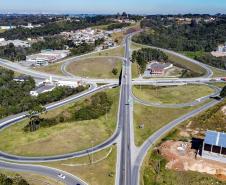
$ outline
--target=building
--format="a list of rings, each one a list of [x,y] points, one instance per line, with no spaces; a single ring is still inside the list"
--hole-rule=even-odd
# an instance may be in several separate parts
[[[41,53],[30,55],[26,57],[26,62],[29,63],[31,64],[29,65],[40,66],[45,66],[49,64],[49,63],[53,63],[58,61],[66,57],[70,54],[70,51],[68,50],[42,50]]]
[[[151,61],[153,62],[150,62],[147,66],[144,76],[147,77],[153,76],[164,75],[166,70],[172,68],[173,66],[173,64],[169,63],[162,63],[155,61]]]
[[[202,152],[202,156],[203,158],[212,160],[219,161],[225,163],[226,163],[226,133],[214,131],[207,131],[205,137],[203,144]]]
[[[46,80],[38,84],[36,88],[34,90],[30,91],[30,95],[33,96],[38,96],[38,95],[43,93],[52,91],[53,90],[57,87],[61,87],[64,86],[72,88],[75,88],[79,86],[85,85],[85,84],[79,81],[53,81],[52,77],[50,75],[50,79],[46,79]]]
[[[215,57],[225,57],[226,55],[226,43],[223,45],[219,45],[216,50],[217,51],[212,51],[211,54]]]
[[[0,38],[0,46],[6,46],[10,44],[11,43],[16,47],[21,47],[26,48],[30,47],[30,44],[26,41],[16,39],[18,40],[5,40],[4,38]]]
[[[38,96],[38,95],[43,93],[52,91],[56,86],[51,84],[42,84],[40,85],[34,89],[35,90],[30,91],[30,95],[33,96]]]
[[[217,49],[218,52],[226,52],[226,43],[223,45],[219,45]]]
[[[0,26],[0,29],[4,30],[8,30],[16,28],[16,26]]]

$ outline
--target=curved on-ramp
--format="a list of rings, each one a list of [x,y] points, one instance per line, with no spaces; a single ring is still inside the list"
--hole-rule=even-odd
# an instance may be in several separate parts
[[[68,185],[78,185],[76,184],[83,185],[88,185],[87,183],[78,177],[75,176],[67,172],[57,169],[49,167],[39,165],[23,164],[13,163],[2,161],[0,161],[0,169],[8,170],[18,172],[25,172],[39,174],[45,176],[47,176],[56,180],[57,182],[60,181],[65,184]],[[60,178],[59,175],[59,174],[63,174],[61,175],[65,177],[64,178]]]
[[[31,157],[19,156],[10,154],[0,151],[0,159],[17,162],[34,162],[32,163],[39,162],[47,162],[54,161],[65,160],[77,157],[81,157],[89,155],[89,154],[97,152],[110,146],[114,143],[120,133],[120,130],[121,126],[117,124],[117,127],[115,131],[111,137],[102,143],[98,145],[88,149],[76,152],[73,152],[65,154],[52,156],[36,157]],[[84,93],[82,93],[76,96],[74,96],[68,99],[60,101],[61,102],[54,103],[46,107],[49,111],[50,110],[66,104],[79,99],[87,96],[93,93],[117,86],[118,85],[113,84],[109,84],[107,85],[101,86],[93,89]],[[19,121],[26,118],[26,111],[25,113],[21,113],[17,115],[13,116],[11,116],[0,121],[0,131],[12,125],[17,123]]]

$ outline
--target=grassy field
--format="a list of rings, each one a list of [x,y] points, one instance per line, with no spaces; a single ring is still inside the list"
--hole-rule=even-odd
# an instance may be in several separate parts
[[[116,147],[113,146],[110,155],[107,157],[107,154],[109,153],[109,148],[96,153],[90,156],[80,158],[76,158],[60,162],[44,163],[41,165],[45,165],[56,168],[61,169],[77,176],[91,185],[114,185],[115,179],[116,156]],[[71,164],[74,166],[67,166],[67,164]],[[91,165],[91,160],[93,157],[93,162]],[[79,164],[88,164],[82,166]],[[96,163],[95,162],[95,161],[100,161]],[[103,158],[108,157],[104,159],[103,160]]]
[[[6,170],[0,170],[0,174],[4,174],[9,177],[12,178],[13,178],[18,175],[22,176],[22,178],[26,180],[29,184],[30,185],[54,185],[59,184],[57,185],[62,185],[64,184],[60,182],[48,177],[35,174],[31,173],[19,172],[14,172]]]
[[[124,37],[124,33],[122,32],[116,32],[118,33],[113,33],[112,36],[113,41],[116,41],[116,39],[118,44],[122,44],[123,39]]]
[[[134,107],[134,122],[135,140],[135,144],[138,146],[142,145],[143,142],[152,134],[159,129],[175,119],[203,105],[204,103],[194,107],[178,108],[160,108],[154,107],[144,106],[140,104],[135,104]],[[139,128],[140,125],[144,125],[144,128]]]
[[[139,43],[132,42],[131,45],[131,50],[138,50],[142,48],[146,48],[145,47],[144,45],[137,44]]]
[[[121,46],[116,48],[105,50],[107,51],[102,51],[88,55],[89,56],[119,56],[123,57],[124,55],[124,47]]]
[[[70,64],[67,68],[68,72],[77,76],[85,77],[102,78],[117,78],[119,77],[122,65],[122,63],[119,59],[109,58],[89,58],[91,59],[86,59],[78,61],[75,62]],[[116,75],[113,74],[112,71],[113,68],[116,68],[118,70],[118,74]]]
[[[226,82],[217,82],[213,83],[209,83],[211,84],[218,87],[223,88],[225,85],[226,87]]]
[[[123,47],[120,47],[112,49],[105,51],[101,51],[96,53],[85,55],[87,56],[81,57],[85,59],[86,57],[99,56],[107,56],[105,57],[112,56],[119,56],[123,57],[124,55],[124,49]],[[51,73],[49,74],[63,75],[62,70],[61,72],[61,67],[62,63],[54,63],[56,64],[51,64],[47,66],[43,67],[40,67],[34,68],[34,70],[42,72]]]
[[[133,92],[135,96],[143,100],[160,103],[172,104],[185,103],[194,101],[199,98],[205,96],[206,96],[214,92],[215,91],[211,88],[205,85],[183,85],[181,86],[171,86],[165,87],[145,86],[133,86]]]
[[[62,70],[61,72],[61,67],[62,63],[54,63],[56,64],[51,64],[47,66],[43,67],[38,67],[34,68],[34,70],[47,73],[57,75],[63,75]]]
[[[213,72],[213,77],[226,77],[226,70],[225,72],[212,67],[210,67]]]
[[[186,60],[174,55],[167,53],[166,53],[170,61],[176,65],[178,65],[182,67],[186,68],[197,74],[197,76],[200,76],[205,74],[206,73],[205,69],[204,69],[201,67]]]
[[[131,70],[132,68],[132,78],[135,78],[139,77],[139,67],[137,63],[132,63]]]
[[[169,170],[165,168],[166,160],[158,154],[154,152],[152,151],[154,150],[149,150],[149,151],[144,161],[142,166],[141,171],[140,185],[216,185],[214,184],[222,185],[226,185],[226,182],[223,182],[217,179],[210,175],[189,171],[184,172]],[[160,160],[160,168],[159,172],[156,172],[156,167],[155,167],[159,162]]]
[[[28,156],[43,156],[61,154],[86,149],[92,145],[91,140],[94,146],[104,141],[111,136],[115,129],[117,120],[118,99],[119,93],[118,88],[109,90],[105,92],[112,98],[114,102],[110,111],[107,116],[103,116],[98,119],[94,120],[82,121],[77,121],[62,123],[56,125],[48,128],[41,128],[35,132],[27,133],[23,131],[24,126],[28,123],[28,120],[23,121],[3,130],[0,134],[0,140],[5,142],[0,142],[0,150],[6,152],[19,155]],[[68,105],[49,112],[45,115],[44,113],[43,117],[48,118],[55,117],[63,112],[66,116],[71,109],[76,109],[84,106],[84,99],[71,105]]]

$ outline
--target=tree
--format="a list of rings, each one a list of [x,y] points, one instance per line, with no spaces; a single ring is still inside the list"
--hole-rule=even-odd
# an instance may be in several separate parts
[[[27,118],[28,116],[30,120],[28,126],[29,124],[29,128],[30,132],[33,132],[39,129],[40,127],[40,117],[39,117],[42,113],[46,112],[46,108],[40,105],[38,106],[36,106],[31,109],[28,113]],[[27,125],[25,128],[26,131],[27,127]]]
[[[225,85],[221,91],[220,96],[222,98],[226,97],[226,87]]]
[[[112,71],[112,73],[116,76],[118,73],[118,69],[117,68],[113,68]]]

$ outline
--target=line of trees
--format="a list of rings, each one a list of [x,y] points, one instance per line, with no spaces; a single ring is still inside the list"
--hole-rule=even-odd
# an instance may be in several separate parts
[[[163,52],[157,49],[145,48],[143,48],[137,51],[133,51],[132,57],[132,61],[137,63],[139,65],[140,73],[144,73],[144,72],[146,68],[147,63],[153,60],[155,60],[161,62],[166,62],[168,60],[168,56]]]
[[[102,25],[106,24],[113,23],[109,18],[108,16],[95,16],[93,17],[87,17],[73,20],[65,20],[53,22],[46,23],[44,26],[31,29],[19,27],[19,28],[9,30],[3,33],[0,33],[0,38],[13,39],[11,40],[17,39],[26,40],[24,39],[30,38],[34,38],[42,36],[51,36],[59,33],[65,31],[69,31],[87,28],[88,27]]]
[[[85,90],[88,87],[80,86],[76,88],[64,87],[58,87],[53,90],[54,91],[44,93],[37,96],[38,97],[33,97],[30,95],[30,91],[35,88],[35,82],[33,78],[29,77],[28,76],[24,82],[17,82],[13,80],[15,76],[13,71],[8,70],[6,69],[0,68],[0,118],[13,114],[15,114],[29,110],[36,106],[41,105],[43,105],[57,101],[58,101],[67,97]]]
[[[226,40],[226,19],[220,19],[216,21],[207,23],[203,21],[198,23],[194,20],[189,24],[182,25],[178,24],[174,21],[166,21],[166,23],[160,19],[156,19],[150,18],[151,19],[145,19],[141,24],[142,28],[147,28],[151,29],[147,31],[134,38],[134,41],[145,44],[157,46],[159,47],[172,49],[178,51],[198,51],[203,50],[201,51],[209,52],[215,50],[218,44],[224,43]]]
[[[47,111],[41,106],[40,105],[35,107],[30,111],[29,112],[27,116],[29,119],[28,124],[22,129],[26,132],[34,132],[38,130],[40,128],[45,128],[53,126],[66,121],[66,122],[81,121],[87,120],[96,119],[108,113],[110,110],[113,103],[111,97],[109,97],[105,92],[101,92],[94,95],[90,98],[85,100],[83,104],[80,106],[73,106],[68,110],[52,118],[43,118],[41,115]]]
[[[87,120],[96,119],[104,115],[110,111],[113,102],[112,100],[105,92],[101,92],[96,94],[91,97],[90,102],[87,106],[81,108],[74,113],[75,120],[80,120],[78,121]]]
[[[112,24],[111,24],[107,26],[107,30],[121,29],[122,28],[127,27],[131,25],[130,23],[114,23]]]

